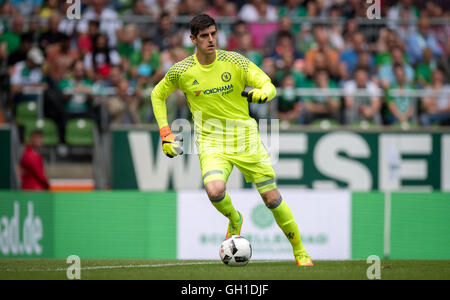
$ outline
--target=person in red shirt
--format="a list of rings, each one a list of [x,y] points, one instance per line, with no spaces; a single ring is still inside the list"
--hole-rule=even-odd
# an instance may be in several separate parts
[[[31,133],[29,141],[23,154],[20,161],[21,172],[22,188],[24,190],[48,190],[50,186],[47,178],[45,174],[42,156],[36,151],[43,145],[43,132],[39,130],[35,130]]]

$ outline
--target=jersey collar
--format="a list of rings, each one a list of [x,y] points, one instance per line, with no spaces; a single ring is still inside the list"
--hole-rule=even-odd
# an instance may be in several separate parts
[[[215,59],[211,64],[205,65],[202,64],[198,61],[196,53],[193,54],[195,62],[202,68],[207,69],[208,69],[212,68],[215,64],[217,60],[218,55],[217,53],[217,49],[216,51],[216,55]]]

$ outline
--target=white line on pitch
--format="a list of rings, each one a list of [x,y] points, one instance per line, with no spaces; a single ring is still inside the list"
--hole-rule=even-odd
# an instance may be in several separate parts
[[[80,270],[92,270],[113,269],[137,268],[153,268],[162,267],[179,266],[202,265],[206,265],[223,264],[220,262],[186,262],[184,263],[178,263],[156,264],[132,265],[124,265],[102,266],[93,266],[81,267]],[[58,268],[56,269],[38,269],[18,270],[6,269],[5,272],[45,272],[62,271],[66,271],[68,268]],[[279,262],[283,262],[280,260],[261,260],[259,261],[251,261],[251,263],[258,263]]]

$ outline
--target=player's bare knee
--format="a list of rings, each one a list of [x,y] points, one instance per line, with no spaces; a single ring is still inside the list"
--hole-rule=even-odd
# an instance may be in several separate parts
[[[268,191],[261,194],[261,196],[266,206],[268,207],[272,206],[280,199],[281,195],[277,188],[272,190]]]
[[[214,181],[207,183],[205,186],[206,191],[208,196],[211,201],[216,201],[224,198],[225,194],[226,187],[224,183],[220,181]]]

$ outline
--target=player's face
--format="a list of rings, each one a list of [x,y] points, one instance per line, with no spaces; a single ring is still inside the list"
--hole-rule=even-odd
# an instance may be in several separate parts
[[[191,39],[194,44],[197,48],[197,50],[205,54],[211,54],[215,52],[217,43],[217,31],[216,26],[212,25],[206,29],[200,31],[196,37],[195,35],[195,37],[191,35]]]

